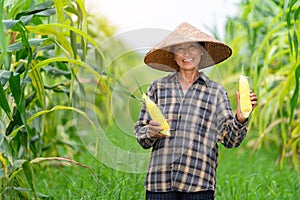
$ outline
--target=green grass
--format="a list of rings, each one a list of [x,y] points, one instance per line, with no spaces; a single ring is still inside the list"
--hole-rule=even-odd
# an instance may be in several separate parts
[[[292,165],[292,163],[287,163],[281,171],[280,168],[276,163],[277,157],[279,154],[271,148],[265,147],[253,154],[251,149],[244,147],[248,144],[245,141],[238,149],[228,149],[220,148],[219,165],[217,173],[217,184],[216,199],[236,199],[255,200],[259,199],[285,200],[283,199],[291,200],[299,198],[300,189],[298,179],[299,176]]]
[[[286,165],[281,171],[275,163],[278,154],[271,149],[264,147],[251,156],[252,149],[246,148],[247,142],[246,140],[238,149],[226,149],[220,145],[219,158],[219,164],[217,174],[217,183],[216,200],[220,199],[225,200],[243,199],[248,200],[273,199],[271,200],[296,199],[300,192],[297,173],[291,164]],[[143,186],[145,174],[134,174],[117,171],[107,167],[95,159],[88,153],[82,150],[75,155],[74,159],[92,168],[96,173],[99,178],[98,183],[93,176],[87,169],[76,166],[60,166],[56,165],[50,166],[38,166],[34,172],[37,189],[40,193],[46,194],[56,199],[117,199],[126,200],[130,199],[134,200],[143,199],[145,194]]]

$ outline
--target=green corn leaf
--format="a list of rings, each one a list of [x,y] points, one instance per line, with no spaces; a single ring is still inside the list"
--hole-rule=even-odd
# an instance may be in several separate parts
[[[16,19],[17,14],[23,11],[22,8],[22,6],[24,2],[23,0],[16,0],[18,1],[14,1],[8,2],[10,1],[5,1],[6,4],[5,7],[11,7],[10,12],[7,13],[7,19]]]
[[[20,103],[21,99],[21,95],[20,80],[20,75],[18,74],[14,76],[12,76],[10,77],[9,82],[12,94],[14,98],[17,105]]]
[[[11,113],[11,112],[8,101],[7,100],[2,84],[0,84],[0,107],[4,110],[6,114],[9,118],[11,120],[13,120]]]
[[[64,10],[63,6],[63,2],[60,0],[54,0],[54,3],[56,10],[57,19],[60,23],[64,23],[65,19],[64,20],[64,15],[63,10]]]
[[[24,44],[23,46],[22,42],[16,42],[18,43],[14,43],[8,46],[7,47],[7,52],[13,52],[18,51],[24,48]],[[46,39],[39,39],[33,38],[35,39],[30,39],[29,38],[28,43],[30,47],[36,46],[35,47],[41,46],[45,40]]]
[[[4,173],[4,177],[8,178],[7,177],[7,164],[6,160],[3,156],[0,150],[0,162],[2,165],[2,166]],[[2,178],[1,175],[0,178]],[[2,134],[1,135],[2,137]]]
[[[5,85],[7,81],[11,77],[12,73],[11,71],[5,70],[0,70],[0,83],[3,85]]]
[[[0,151],[4,150],[2,149],[3,147],[3,143],[5,140],[6,139],[3,134],[0,134]],[[1,124],[1,128],[4,128],[2,126]]]
[[[288,38],[289,44],[291,55],[293,55],[293,40],[291,35],[289,31],[288,33]]]
[[[60,93],[60,92],[69,93],[69,90],[66,88],[65,83],[66,82],[60,82],[62,83],[58,83],[50,86],[44,86],[45,89],[52,90],[52,91]]]
[[[52,0],[48,0],[50,1],[45,1],[39,4],[37,4],[33,10],[41,10],[52,7],[54,3],[53,2]]]
[[[38,69],[49,64],[49,63],[56,62],[66,62],[75,64],[84,68],[89,71],[93,75],[98,79],[96,80],[101,80],[102,78],[102,77],[94,68],[87,64],[83,62],[77,60],[65,58],[66,57],[56,57],[54,58],[50,58],[42,61],[38,63],[33,66],[32,70],[37,68]]]
[[[86,101],[86,93],[84,87],[84,86],[75,74],[75,78],[78,84],[80,93],[81,94],[81,98],[82,98],[85,103]]]
[[[31,188],[34,193],[36,200],[37,198],[36,188],[35,186],[33,178],[33,174],[30,162],[29,161],[25,161],[22,166],[22,167],[24,171],[24,173],[29,184]]]
[[[35,16],[39,16],[48,17],[56,14],[56,12],[55,8],[49,8],[51,9],[44,10],[39,12],[34,15]]]
[[[49,110],[43,110],[34,114],[30,117],[30,119],[29,117],[27,122],[30,123],[36,118],[42,115],[50,113],[50,112],[62,110],[69,111],[73,111],[81,115],[88,120],[94,129],[95,130],[96,128],[93,122],[92,121],[85,112],[73,107],[64,106],[60,105],[59,105],[57,106],[56,106]]]
[[[14,31],[18,31],[21,37],[22,46],[23,46],[26,53],[27,58],[27,62],[26,63],[27,67],[25,67],[25,76],[27,76],[28,71],[30,68],[32,60],[33,54],[32,55],[32,50],[30,46],[28,37],[28,33],[27,29],[22,21],[19,21],[16,25],[12,27],[13,32]]]
[[[137,79],[135,78],[136,83],[138,87],[139,91],[141,94],[141,95],[145,93],[144,92],[141,87]]]
[[[22,128],[25,128],[25,125],[21,125],[23,126],[19,126],[19,127],[14,129],[14,130],[9,133],[6,133],[6,135],[7,135],[11,136],[9,137],[13,139]]]
[[[75,59],[77,56],[78,49],[77,36],[75,32],[71,31],[70,32],[70,41],[73,51]],[[74,9],[74,5],[70,6],[68,6],[65,10],[68,12],[72,12],[70,13],[77,15],[78,17],[78,15],[75,8]],[[72,18],[68,15],[66,15],[70,21],[70,25],[73,26],[74,26],[74,23]],[[81,21],[79,16],[78,18],[77,16],[77,20],[80,25],[80,23]],[[84,55],[84,54],[85,53],[81,54]]]
[[[290,117],[289,124],[291,124],[294,118],[294,111],[298,101],[299,91],[299,87],[300,71],[300,63],[297,67],[297,68],[295,72],[295,89],[293,95],[291,99],[290,113]]]
[[[279,107],[281,112],[283,112],[285,100],[286,95],[287,96],[290,91],[288,88],[289,88],[291,84],[292,86],[293,80],[293,74],[289,74],[284,82],[283,82],[277,87],[281,87],[281,89],[279,97]],[[276,98],[276,93],[272,93],[273,98]]]
[[[78,44],[77,46],[77,41],[76,37],[77,37],[75,32],[71,31],[70,32],[70,40],[71,46],[73,50],[74,55],[75,59],[77,56],[78,47],[77,49]]]
[[[32,9],[26,10],[22,12],[19,12],[15,18],[18,19],[19,19],[25,16],[41,16],[48,17],[54,15],[56,12],[55,8],[48,7],[52,4],[51,2],[43,5],[40,4],[39,6]]]
[[[0,56],[0,63],[3,62],[6,70],[9,70],[10,65],[9,58],[7,52],[6,38],[5,29],[4,25],[2,19],[3,21],[4,5],[4,0],[0,0],[0,48],[2,52],[3,57],[1,58]],[[4,61],[1,60],[4,59]],[[1,68],[1,64],[0,66]]]
[[[78,6],[78,12],[77,12],[78,14],[77,15],[82,19],[83,23],[83,31],[86,32],[87,32],[87,20],[86,22],[87,18],[87,13],[85,8],[84,1],[82,0],[76,0],[76,2]]]
[[[71,75],[72,75],[71,72],[69,72],[68,69],[68,63],[61,62],[57,62],[57,66],[59,70],[67,72],[67,71],[70,73],[69,74],[65,73],[64,76],[68,79],[70,80],[72,78]]]
[[[20,20],[2,20],[3,26],[4,26],[4,30],[6,31],[10,29],[15,26],[19,21],[20,23]]]
[[[14,76],[12,76],[10,77],[9,82],[12,94],[12,96],[13,96],[18,108],[21,113],[25,113],[25,104],[24,95],[21,89],[20,82],[20,75],[18,74]]]
[[[37,34],[44,35],[55,35],[56,38],[59,43],[68,57],[73,58],[74,58],[73,50],[69,42],[65,36],[62,32],[56,30],[53,25],[49,24],[40,24],[42,25],[34,26],[27,26],[28,30]]]
[[[44,86],[41,74],[39,69],[38,68],[34,68],[30,70],[29,75],[31,79],[33,85],[36,91],[36,94],[38,98],[42,108],[44,109],[45,107],[45,103],[46,103],[45,99],[45,95]]]
[[[84,2],[83,0],[76,0],[76,3],[78,7],[77,12],[78,17],[79,19],[79,23],[81,27],[80,29],[85,33],[88,33],[88,29],[87,14],[85,7]],[[82,55],[82,59],[85,60],[85,56],[87,53],[87,39],[86,37],[82,37],[81,40],[81,47],[83,51]]]
[[[24,22],[24,24],[28,24],[33,18],[34,20],[34,16],[39,16],[48,17],[53,15],[56,13],[55,8],[52,8],[53,3],[52,1],[48,1],[37,5],[33,8],[31,8],[27,10],[21,10],[21,13],[20,10],[21,6],[22,8],[23,1],[21,0],[17,2],[15,2],[11,5],[9,5],[13,7],[12,8],[8,14],[8,19],[19,19],[15,21],[17,21],[20,20]]]
[[[141,100],[142,99],[138,97],[126,90],[122,87],[118,86],[113,87],[114,90],[122,93],[126,95],[127,96],[131,97],[132,98]]]
[[[57,76],[70,76],[71,72],[63,70],[57,69],[51,66],[47,66],[41,69],[49,73],[50,74]]]
[[[297,34],[295,29],[294,28],[293,39],[294,46],[296,58],[297,61],[298,55],[298,39]]]
[[[300,7],[299,5],[296,11],[295,10],[294,18],[295,24],[298,19],[298,17],[300,13]]]
[[[58,105],[49,110],[43,110],[36,113],[31,116],[27,119],[27,123],[29,124],[35,119],[40,116],[56,111],[64,110],[65,111],[73,111],[81,115],[86,119],[87,119],[89,123],[90,123],[94,130],[96,130],[96,127],[92,120],[89,117],[85,112],[73,107],[64,106],[60,105]],[[25,125],[22,125],[12,131],[10,135],[11,138],[14,138],[17,134],[22,128],[25,128]]]
[[[6,0],[4,3],[4,7],[6,7],[15,3],[15,1],[13,0]]]
[[[68,25],[53,23],[49,24],[43,24],[36,26],[27,26],[28,29],[38,34],[44,35],[53,34],[58,34],[58,32],[53,32],[53,27],[63,28],[74,32],[79,35],[87,39],[95,48],[103,60],[104,60],[104,56],[97,43],[93,38],[86,33],[82,31],[77,28]],[[67,49],[72,49],[69,43],[68,44],[70,47]]]
[[[76,161],[69,158],[59,157],[38,157],[30,161],[31,164],[38,164],[44,162],[58,161],[62,162],[66,162],[79,166],[88,170],[89,170],[89,172],[93,175],[96,180],[98,180],[98,178],[95,172],[88,166]]]
[[[10,175],[7,182],[4,183],[0,189],[1,194],[4,188],[5,189],[9,183],[11,183],[22,170],[22,168],[17,168],[19,169],[14,170]]]
[[[16,127],[20,127],[21,125],[23,128],[23,124],[24,124],[19,110],[15,110],[13,114],[13,119],[6,128],[5,133],[6,137],[7,136],[13,137],[11,136],[12,132],[14,132]],[[24,111],[23,115],[27,114]]]
[[[30,15],[26,16],[22,16],[20,19],[21,23],[22,21],[24,25],[26,25],[30,23],[34,16],[35,15]]]
[[[289,0],[285,0],[284,3],[284,13],[286,13],[287,20],[286,18],[287,22],[288,29],[290,26],[290,14],[285,12],[287,12],[287,9],[289,4]]]

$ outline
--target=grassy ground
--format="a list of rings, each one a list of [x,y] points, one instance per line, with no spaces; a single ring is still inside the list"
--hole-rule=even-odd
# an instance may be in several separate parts
[[[254,200],[266,199],[291,200],[299,198],[300,190],[297,174],[291,166],[287,164],[281,171],[275,163],[278,154],[270,148],[265,147],[258,151],[251,158],[251,150],[245,147],[246,141],[237,149],[226,149],[220,146],[218,173],[217,174],[217,183],[216,200],[233,200],[237,199]],[[99,178],[98,183],[87,169],[76,166],[55,166],[39,167],[35,172],[35,181],[39,192],[46,194],[56,199],[98,199],[111,200],[109,199],[135,200],[144,199],[144,192],[143,185],[145,174],[136,174],[126,173],[114,170],[105,166],[92,157],[87,152],[81,151],[75,157],[76,160],[89,166],[95,171]]]
[[[219,165],[217,173],[217,184],[216,199],[223,199],[262,200],[266,199],[279,200],[295,200],[299,199],[300,190],[297,173],[294,169],[291,164],[286,164],[284,168],[281,171],[279,165],[276,165],[276,161],[278,154],[274,149],[264,147],[252,155],[252,151],[249,149],[245,149],[245,144],[237,149],[226,149],[222,148],[220,151]]]

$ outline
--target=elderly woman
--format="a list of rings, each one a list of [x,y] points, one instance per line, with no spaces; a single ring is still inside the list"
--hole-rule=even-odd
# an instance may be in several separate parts
[[[225,44],[204,33],[187,23],[183,23],[179,26],[165,38],[154,48],[147,53],[144,60],[147,65],[155,69],[172,72],[167,76],[154,81],[147,90],[147,94],[160,108],[170,124],[170,132],[171,136],[167,137],[161,133],[162,127],[158,122],[152,120],[144,105],[141,110],[139,118],[135,126],[135,132],[137,140],[143,148],[152,148],[151,157],[145,184],[147,199],[214,199],[216,184],[216,171],[218,163],[218,142],[229,148],[238,147],[245,137],[247,132],[247,119],[243,115],[239,106],[239,96],[237,92],[237,110],[234,116],[225,89],[219,84],[210,79],[200,70],[223,61],[231,56],[231,49]],[[257,103],[257,96],[251,91],[250,96],[253,110]]]

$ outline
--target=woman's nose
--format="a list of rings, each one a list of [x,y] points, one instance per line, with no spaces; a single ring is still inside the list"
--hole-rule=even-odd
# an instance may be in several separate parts
[[[182,52],[182,55],[186,56],[184,55],[189,55],[191,51],[189,48],[184,48]]]

